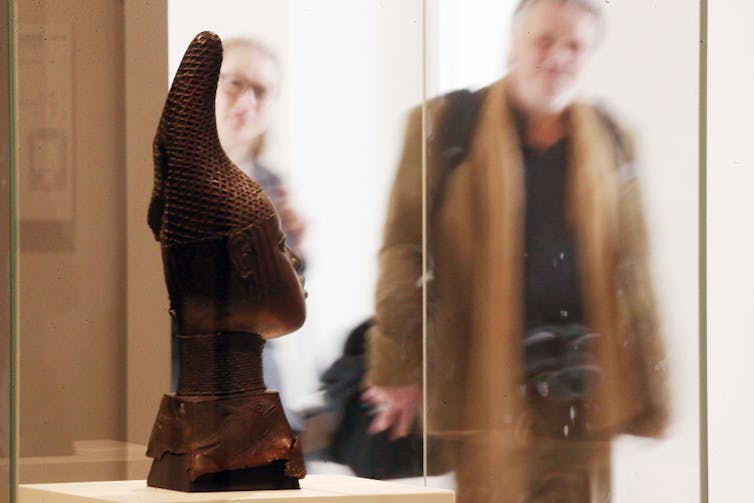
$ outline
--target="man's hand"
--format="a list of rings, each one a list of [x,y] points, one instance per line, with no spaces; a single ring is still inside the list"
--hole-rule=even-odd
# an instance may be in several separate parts
[[[362,393],[362,400],[370,405],[377,412],[369,428],[369,434],[375,434],[389,430],[389,439],[394,440],[406,436],[410,433],[421,406],[422,389],[420,385],[409,385],[405,386],[388,387],[372,386]]]

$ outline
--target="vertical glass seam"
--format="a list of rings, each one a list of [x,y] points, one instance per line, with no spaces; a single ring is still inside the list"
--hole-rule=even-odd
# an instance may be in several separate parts
[[[422,0],[422,55],[421,96],[421,166],[422,218],[422,426],[422,462],[424,485],[427,486],[428,465],[428,447],[427,420],[428,416],[427,405],[427,394],[428,390],[427,375],[427,275],[428,252],[427,241],[427,113],[426,101],[427,73],[427,0]]]
[[[699,394],[699,426],[700,450],[699,455],[700,499],[701,503],[707,503],[709,498],[708,419],[708,398],[707,337],[707,202],[707,99],[708,25],[708,0],[700,0],[699,51],[699,160],[699,221],[698,225],[699,239]]]
[[[18,294],[17,283],[18,265],[17,204],[17,157],[16,128],[17,124],[16,101],[16,33],[15,0],[8,0],[7,6],[8,28],[8,97],[9,105],[8,109],[9,129],[8,141],[9,169],[9,265],[9,335],[10,339],[9,350],[10,379],[9,400],[9,501],[15,503],[18,478],[19,406],[18,381],[19,359],[19,345],[17,329]]]

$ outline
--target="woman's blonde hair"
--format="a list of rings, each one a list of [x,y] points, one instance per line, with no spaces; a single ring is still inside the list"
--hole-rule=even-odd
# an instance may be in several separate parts
[[[268,45],[259,39],[251,37],[231,37],[223,41],[223,50],[226,52],[237,47],[250,48],[255,50],[265,56],[272,61],[278,66],[280,65],[279,59],[275,51],[271,49]]]
[[[225,54],[237,48],[250,49],[255,51],[271,61],[276,67],[278,78],[277,86],[279,86],[282,71],[280,61],[277,53],[261,40],[251,37],[232,37],[223,41],[223,50]],[[257,137],[252,148],[253,157],[256,159],[264,150],[266,136],[266,132],[263,133]]]

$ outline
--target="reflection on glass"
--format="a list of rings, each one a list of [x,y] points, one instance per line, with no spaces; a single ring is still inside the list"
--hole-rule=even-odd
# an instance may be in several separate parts
[[[426,277],[428,474],[454,473],[458,501],[627,501],[626,480],[635,468],[634,452],[656,454],[652,471],[640,469],[643,479],[662,479],[661,488],[642,488],[645,500],[662,501],[684,489],[689,499],[697,498],[695,462],[678,455],[678,448],[696,451],[694,429],[665,443],[647,441],[632,452],[620,435],[657,439],[669,433],[670,397],[670,372],[696,379],[694,357],[681,348],[682,366],[669,366],[659,318],[678,318],[694,306],[694,299],[669,316],[663,303],[656,303],[651,270],[658,259],[650,247],[639,180],[643,174],[633,142],[616,113],[590,99],[584,91],[605,79],[586,66],[600,51],[607,20],[618,14],[591,1],[526,0],[519,2],[437,2],[428,17],[428,96],[471,84],[483,86],[474,91],[454,91],[426,102],[425,116],[418,107],[408,122],[405,145],[388,210],[377,295],[377,325],[371,330],[370,388],[365,395],[379,410],[372,427],[402,436],[418,410],[421,399],[421,278]],[[421,134],[426,134],[428,255],[422,258],[421,179],[415,171],[422,161]],[[500,53],[502,14],[512,17],[507,58]],[[486,67],[507,61],[506,77],[488,84]],[[693,202],[677,215],[687,229],[695,228]],[[608,95],[636,100],[631,91],[607,83]],[[677,133],[687,141],[694,135],[682,122]],[[672,287],[677,292],[697,287],[686,281]],[[675,105],[693,106],[694,100],[680,95]],[[690,250],[696,246],[693,233],[683,236]],[[687,414],[695,414],[694,402],[682,403]],[[659,129],[651,114],[648,129]],[[648,212],[654,225],[661,213]],[[484,68],[472,69],[469,61],[476,61]],[[680,465],[685,471],[666,476]],[[695,150],[687,150],[693,167]],[[664,156],[647,156],[655,163]]]
[[[126,343],[124,288],[125,229],[124,224],[124,155],[123,93],[122,6],[108,5],[86,10],[84,2],[17,2],[17,113],[19,204],[19,339],[24,348],[19,371],[20,395],[20,483],[125,478],[126,420],[123,410],[126,399],[124,363]]]

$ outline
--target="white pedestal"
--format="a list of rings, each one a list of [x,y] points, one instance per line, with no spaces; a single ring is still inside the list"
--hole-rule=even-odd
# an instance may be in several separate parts
[[[333,502],[340,503],[454,503],[453,491],[338,475],[310,475],[301,481],[301,490],[257,491],[247,491],[200,493],[186,493],[148,487],[145,481],[123,481],[20,485],[18,491],[18,503],[222,503],[229,502],[238,503],[247,502],[294,503],[298,502],[315,503]]]

